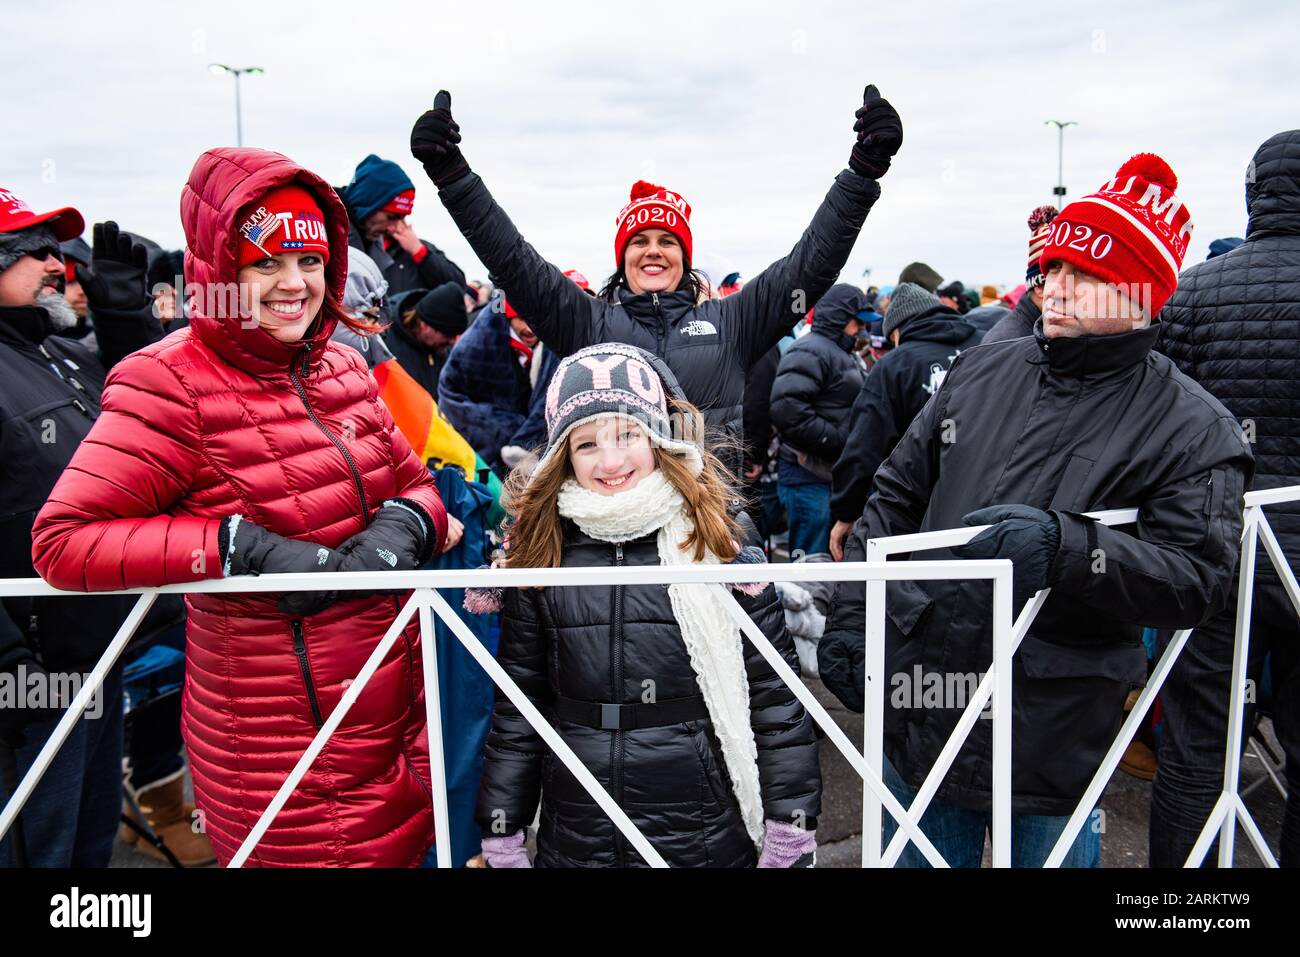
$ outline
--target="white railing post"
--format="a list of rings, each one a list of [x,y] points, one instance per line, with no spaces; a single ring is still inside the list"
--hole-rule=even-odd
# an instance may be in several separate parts
[[[868,772],[878,781],[883,777],[883,730],[886,692],[886,608],[887,598],[886,581],[872,578],[865,585],[864,708],[864,747],[863,754]],[[863,777],[862,867],[879,867],[881,860],[882,828],[882,803]],[[869,540],[865,556],[868,561],[884,561],[874,542]]]
[[[1240,563],[1233,664],[1230,695],[1228,733],[1225,761],[1224,790],[1231,798],[1225,807],[1226,813],[1220,828],[1219,867],[1232,867],[1237,813],[1236,795],[1238,789],[1244,720],[1244,701],[1246,688],[1257,539],[1256,526],[1259,513],[1259,506],[1248,506],[1245,511],[1245,526]]]
[[[992,818],[991,839],[992,865],[997,868],[1010,868],[1012,858],[1012,722],[1013,718],[1012,695],[1012,569],[1002,569],[993,581],[993,658],[992,799]]]
[[[141,595],[61,718],[0,815],[0,839],[6,834],[41,779],[93,696],[100,691],[108,673],[115,665],[137,628],[156,600],[157,592],[148,592]],[[104,703],[105,707],[122,707],[122,701]],[[0,614],[7,614],[1,607]]]
[[[419,602],[419,613],[429,756],[430,762],[436,856],[438,868],[452,868],[451,829],[445,763],[445,745],[441,718],[439,672],[437,653],[436,631],[433,626],[429,596],[433,590],[422,589],[415,591],[415,600]]]

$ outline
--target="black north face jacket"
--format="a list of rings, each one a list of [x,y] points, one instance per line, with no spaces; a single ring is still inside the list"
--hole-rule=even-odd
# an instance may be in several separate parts
[[[630,295],[623,289],[612,303],[587,295],[540,255],[522,236],[477,175],[470,173],[440,190],[440,198],[481,261],[538,337],[561,358],[593,343],[622,342],[641,347],[664,359],[690,400],[704,412],[707,425],[723,429],[736,442],[742,441],[742,406],[748,370],[779,341],[835,281],[851,251],[866,216],[881,191],[877,182],[846,169],[840,173],[793,250],[748,282],[740,292],[725,299],[695,302],[688,290]]]
[[[961,526],[964,514],[987,505],[1020,503],[1050,511],[1060,522],[1061,545],[1048,579],[1053,591],[1013,660],[1013,809],[1018,813],[1061,815],[1072,811],[1121,724],[1127,691],[1146,680],[1146,656],[1140,641],[1142,627],[1185,628],[1197,625],[1225,606],[1232,592],[1242,524],[1242,496],[1254,464],[1237,424],[1220,403],[1153,349],[1159,326],[1117,335],[1045,340],[1040,322],[1034,337],[978,346],[959,355],[940,387],[875,476],[876,490],[846,543],[846,561],[862,560],[870,538]],[[891,585],[887,605],[886,753],[907,782],[919,786],[955,725],[965,701],[921,702],[918,692],[893,696],[900,686],[936,680],[951,687],[990,668],[992,588],[988,582],[951,580]],[[817,652],[822,681],[854,710],[863,708],[864,589],[860,583],[842,583]],[[979,720],[938,793],[940,799],[977,810],[990,806],[991,721]],[[1106,527],[1082,516],[1085,511],[1137,506],[1137,526]],[[952,553],[940,548],[920,557],[946,560]]]
[[[498,660],[665,860],[673,867],[753,867],[758,859],[737,805],[720,747],[708,718],[629,730],[604,730],[554,718],[556,695],[588,702],[637,704],[652,686],[658,702],[699,694],[698,684],[665,585],[635,585],[506,590]],[[475,814],[486,836],[512,834],[531,823],[541,801],[536,867],[645,867],[645,862],[508,699],[498,690]],[[744,640],[745,663],[765,818],[815,825],[822,797],[817,742],[812,719],[755,648]],[[562,566],[659,565],[656,534],[618,545],[591,539],[566,519]],[[736,598],[797,674],[799,665],[775,589],[770,585],[754,599],[736,591]]]

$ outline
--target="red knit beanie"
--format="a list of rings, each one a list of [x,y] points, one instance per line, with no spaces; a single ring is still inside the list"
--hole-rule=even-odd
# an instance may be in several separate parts
[[[1178,179],[1166,162],[1153,153],[1139,153],[1123,164],[1113,178],[1095,193],[1068,204],[1050,226],[1051,232],[1038,260],[1044,274],[1052,260],[1062,260],[1106,282],[1121,284],[1150,284],[1150,315],[1156,315],[1174,290],[1193,228],[1189,212],[1175,194]]]
[[[243,208],[236,219],[239,242],[238,268],[242,268],[269,256],[285,253],[312,252],[320,254],[327,264],[329,257],[328,232],[323,213],[317,200],[307,189],[296,185],[287,185],[270,191],[257,201]]]
[[[682,244],[687,261],[692,259],[692,236],[689,224],[691,207],[682,197],[662,187],[639,179],[631,188],[630,201],[619,213],[616,219],[616,233],[614,244],[616,269],[622,266],[624,252],[629,241],[635,234],[648,229],[662,229],[675,235]]]

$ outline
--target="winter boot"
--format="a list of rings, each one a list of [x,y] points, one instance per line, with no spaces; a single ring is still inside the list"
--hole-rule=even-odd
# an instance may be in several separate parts
[[[184,801],[184,776],[178,774],[174,779],[148,787],[138,793],[137,798],[150,826],[181,864],[186,867],[198,867],[215,863],[215,855],[205,834],[194,832],[195,806]],[[166,860],[165,856],[147,840],[139,839],[134,833],[137,851],[159,860]]]

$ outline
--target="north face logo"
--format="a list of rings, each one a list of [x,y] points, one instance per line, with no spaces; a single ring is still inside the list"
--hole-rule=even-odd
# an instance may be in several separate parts
[[[682,335],[690,336],[717,335],[717,328],[708,320],[693,320],[681,328]]]
[[[398,561],[398,556],[390,550],[382,548],[377,548],[376,553],[380,559],[386,563],[391,567],[395,567]]]

